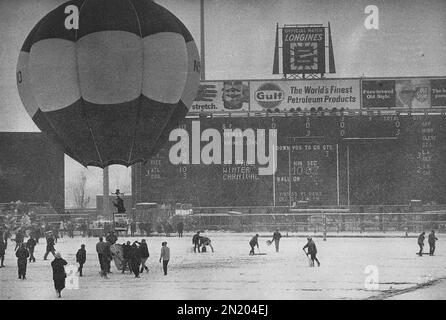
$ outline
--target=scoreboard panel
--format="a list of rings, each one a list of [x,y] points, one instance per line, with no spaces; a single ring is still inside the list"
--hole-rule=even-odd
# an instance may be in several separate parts
[[[159,154],[144,165],[139,164],[133,167],[133,193],[137,196],[135,202],[172,202],[191,203],[196,206],[245,206],[288,205],[304,199],[312,205],[383,204],[407,204],[410,199],[419,199],[426,203],[446,203],[446,117],[439,115],[393,115],[323,116],[313,115],[309,116],[185,119],[177,128],[187,133],[188,161],[175,165],[169,157],[172,148],[179,140],[169,141]],[[234,157],[238,146],[231,146],[233,155],[232,163],[225,162],[225,130],[232,132],[239,128],[239,133],[254,139],[241,138],[244,162],[236,163]],[[269,149],[270,135],[276,129],[276,155],[271,159],[278,167],[274,174],[262,175],[258,169],[267,166],[259,162],[258,151],[261,146],[265,147],[267,157]],[[210,129],[214,129],[213,134],[219,135],[220,150],[216,149],[209,153],[217,163],[207,164],[203,163],[203,153],[209,152],[209,144],[214,139],[200,137]],[[247,163],[248,152],[255,154],[255,163]],[[265,139],[260,139],[263,130]]]

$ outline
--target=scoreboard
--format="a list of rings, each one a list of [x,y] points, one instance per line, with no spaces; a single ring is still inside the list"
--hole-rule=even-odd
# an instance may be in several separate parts
[[[196,206],[245,206],[288,205],[303,199],[313,205],[382,204],[407,204],[410,199],[419,199],[426,203],[446,203],[446,117],[441,115],[393,115],[323,116],[306,116],[233,118],[214,118],[186,119],[177,127],[187,134],[186,143],[189,161],[174,165],[169,155],[178,140],[169,141],[159,153],[145,164],[138,164],[132,167],[132,187],[136,202],[180,203],[191,203]],[[277,167],[275,174],[260,175],[258,157],[254,163],[244,162],[226,163],[222,160],[209,164],[194,162],[192,153],[203,151],[211,139],[199,139],[208,128],[224,137],[225,131],[239,129],[244,133],[251,128],[254,133],[256,152],[261,144],[259,137],[262,131],[276,134],[275,154],[272,160]],[[252,143],[247,139],[243,139],[243,153],[245,161]],[[200,128],[200,132],[194,134],[194,126]],[[221,137],[221,151],[226,147]]]

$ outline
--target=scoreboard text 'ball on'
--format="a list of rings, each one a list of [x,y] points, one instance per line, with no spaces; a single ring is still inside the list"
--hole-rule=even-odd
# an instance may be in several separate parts
[[[62,146],[65,153],[85,166],[89,165],[103,167],[113,164],[129,165],[148,159],[156,153],[167,139],[169,133],[185,116],[196,94],[199,84],[199,57],[196,45],[190,33],[177,17],[164,8],[149,0],[74,0],[66,3],[53,10],[37,23],[26,39],[19,55],[17,70],[17,80],[20,97],[27,111],[41,131],[45,133]],[[65,9],[69,4],[79,8],[79,26],[78,30],[65,28]]]

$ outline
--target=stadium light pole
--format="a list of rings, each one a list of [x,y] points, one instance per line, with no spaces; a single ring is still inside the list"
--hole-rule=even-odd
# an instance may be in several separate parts
[[[205,39],[204,12],[204,0],[200,0],[200,61],[201,59],[200,68],[200,76],[201,80],[205,80]]]
[[[339,181],[339,144],[336,144],[336,164],[337,170],[336,168],[337,174],[336,172],[337,186],[337,204],[339,207],[340,203],[340,198]]]
[[[349,207],[350,205],[350,171],[349,173],[350,169],[349,150],[349,145],[347,144],[347,178],[347,203]]]
[[[277,206],[276,205],[275,182],[275,161],[276,147],[277,146],[273,145],[273,176],[272,174],[273,180],[273,207]]]
[[[288,156],[289,160],[289,205],[290,209],[292,205],[291,190],[292,192],[291,187],[292,187],[291,182],[291,148],[289,148],[288,152],[289,158]]]

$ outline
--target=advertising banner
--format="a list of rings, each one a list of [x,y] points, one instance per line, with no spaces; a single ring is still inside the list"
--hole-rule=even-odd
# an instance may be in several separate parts
[[[432,107],[446,107],[446,79],[435,79],[431,80],[431,101]]]
[[[413,109],[420,108],[427,109],[431,107],[431,93],[434,93],[431,89],[431,79],[416,78],[411,79],[369,80],[362,80],[362,108],[385,108],[390,109],[394,108],[403,109]],[[441,104],[441,87],[445,84],[438,81],[436,91],[438,95],[437,103]]]
[[[325,73],[325,31],[324,27],[283,27],[282,32],[283,74],[294,74]]]
[[[312,108],[326,108],[331,110],[333,108],[356,109],[360,109],[360,92],[359,79],[349,80],[325,79],[323,80],[292,80],[288,81],[284,80],[271,81],[250,81],[250,94],[251,92],[250,107],[250,111],[262,111],[278,109],[282,111],[288,111],[292,109],[310,110]]]
[[[395,89],[396,95],[395,108],[421,108],[426,109],[431,107],[431,96],[430,79],[402,79],[400,80],[395,80]]]
[[[395,106],[395,80],[362,80],[362,108],[391,108]]]
[[[248,81],[232,80],[227,81],[211,81],[201,82],[197,94],[197,96],[191,106],[189,114],[204,112],[219,112],[242,111],[249,111],[249,85]]]

